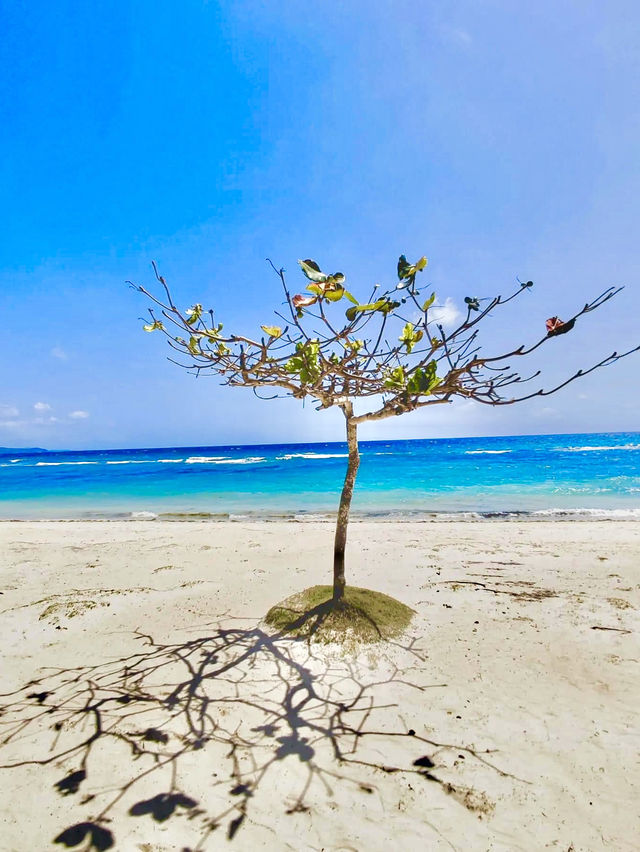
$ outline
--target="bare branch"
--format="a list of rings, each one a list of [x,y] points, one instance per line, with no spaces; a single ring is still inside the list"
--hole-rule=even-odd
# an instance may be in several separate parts
[[[421,307],[420,292],[415,280],[426,264],[425,258],[413,267],[402,257],[400,294],[393,288],[383,292],[375,285],[367,303],[360,304],[344,287],[344,275],[324,275],[313,261],[300,261],[311,295],[291,297],[283,270],[266,259],[281,283],[291,319],[276,311],[276,316],[285,322],[285,328],[262,326],[266,335],[258,339],[250,333],[222,333],[222,324],[215,325],[213,311],[204,312],[199,304],[183,313],[176,307],[167,284],[154,263],[152,268],[164,294],[159,297],[140,285],[130,285],[151,301],[151,324],[144,327],[146,331],[161,330],[173,350],[185,360],[169,360],[197,374],[207,371],[218,376],[224,385],[268,390],[270,399],[283,394],[272,392],[275,388],[298,399],[315,398],[323,409],[337,404],[344,412],[357,400],[375,399],[371,411],[349,416],[359,423],[405,413],[429,405],[446,403],[456,397],[472,399],[486,405],[506,405],[557,392],[576,379],[640,350],[640,346],[612,355],[550,387],[521,396],[508,396],[510,387],[530,382],[541,374],[538,369],[522,374],[508,366],[511,360],[533,354],[552,337],[570,332],[579,318],[603,306],[623,289],[610,286],[563,323],[555,317],[549,320],[547,333],[535,342],[500,354],[483,354],[479,342],[479,324],[494,311],[503,307],[533,285],[528,281],[506,297],[496,296],[485,300],[468,297],[466,317],[450,332],[427,318],[433,295]],[[403,303],[413,304],[424,315],[414,322],[404,315]],[[392,344],[385,334],[395,327],[402,333]],[[341,309],[349,299],[345,318],[340,325]],[[376,331],[365,334],[372,323]],[[159,320],[153,307],[161,309]]]

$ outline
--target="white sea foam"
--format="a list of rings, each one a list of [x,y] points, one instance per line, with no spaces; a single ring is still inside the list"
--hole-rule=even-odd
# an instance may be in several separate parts
[[[248,458],[236,459],[225,459],[215,462],[217,464],[250,464],[261,463],[266,461],[266,457],[246,457]]]
[[[579,446],[561,447],[553,448],[553,452],[587,452],[610,451],[622,450],[629,451],[640,450],[640,444],[627,444],[623,445],[597,446]]]
[[[532,516],[543,517],[556,517],[560,516],[569,517],[580,517],[605,520],[607,519],[614,520],[635,519],[640,518],[640,509],[623,508],[615,509],[579,508],[574,509],[554,508],[539,510],[531,512]]]
[[[465,451],[465,454],[500,454],[509,453],[512,451],[508,449],[504,450],[481,450]]]
[[[180,463],[184,461],[183,459],[159,459],[158,458],[157,463]]]
[[[51,466],[90,465],[96,465],[100,462],[84,461],[78,461],[76,462],[60,462],[56,463],[52,462],[39,462],[34,465],[36,466]]]
[[[111,465],[138,464],[154,463],[154,460],[119,460],[115,461],[107,461],[106,464]]]
[[[267,460],[263,457],[250,457],[235,459],[224,457],[190,457],[186,459],[186,463],[191,464],[249,464],[260,463]]]
[[[146,511],[135,511],[130,513],[130,520],[140,520],[149,521],[156,520],[158,516],[155,513]]]
[[[14,464],[19,462],[23,460],[21,459],[12,459],[10,460],[11,464]]]
[[[340,453],[336,454],[324,453],[294,453],[276,457],[279,460],[290,460],[295,458],[312,459],[346,458],[348,457],[348,453]]]

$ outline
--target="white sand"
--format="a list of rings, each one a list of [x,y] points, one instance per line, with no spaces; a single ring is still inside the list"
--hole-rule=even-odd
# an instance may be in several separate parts
[[[639,703],[640,525],[632,522],[354,523],[351,528],[347,581],[395,596],[418,610],[411,630],[400,642],[350,657],[281,639],[272,641],[258,624],[268,607],[290,593],[330,579],[332,528],[325,523],[0,523],[0,627],[3,646],[0,733],[0,787],[0,850],[47,850],[62,831],[82,822],[97,826],[95,849],[139,850],[362,850],[638,850],[640,834]],[[85,827],[65,836],[70,848],[86,849]]]

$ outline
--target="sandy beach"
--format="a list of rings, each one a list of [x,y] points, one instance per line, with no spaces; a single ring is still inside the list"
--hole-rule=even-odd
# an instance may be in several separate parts
[[[53,848],[140,850],[334,850],[636,850],[640,832],[639,798],[640,524],[633,522],[499,522],[479,523],[353,523],[349,534],[347,583],[392,595],[417,610],[410,629],[400,640],[344,656],[336,646],[318,647],[276,636],[260,622],[269,607],[295,591],[330,580],[332,527],[329,523],[9,522],[0,524],[0,626],[4,653],[0,689],[0,849],[20,851]]]

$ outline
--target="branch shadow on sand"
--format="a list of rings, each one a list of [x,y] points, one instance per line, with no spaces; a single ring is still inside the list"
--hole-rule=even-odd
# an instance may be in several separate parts
[[[141,630],[133,632],[140,649],[114,661],[68,669],[49,669],[16,692],[2,696],[0,712],[0,758],[2,769],[39,765],[61,772],[53,787],[62,799],[60,830],[52,840],[64,848],[102,851],[117,847],[147,819],[159,825],[178,819],[183,852],[207,849],[210,835],[232,842],[251,821],[270,832],[275,800],[285,815],[307,813],[322,795],[330,800],[339,786],[341,806],[374,794],[380,776],[397,773],[418,783],[437,784],[468,808],[464,789],[439,778],[439,758],[452,751],[492,767],[484,753],[464,746],[431,740],[406,725],[401,714],[403,693],[441,688],[446,684],[420,684],[425,669],[423,654],[412,639],[384,644],[402,658],[400,663],[372,664],[371,653],[345,659],[305,640],[226,618],[200,637],[164,644]],[[300,615],[299,622],[321,623],[322,613],[316,608]],[[40,783],[50,785],[53,776],[43,772]]]

